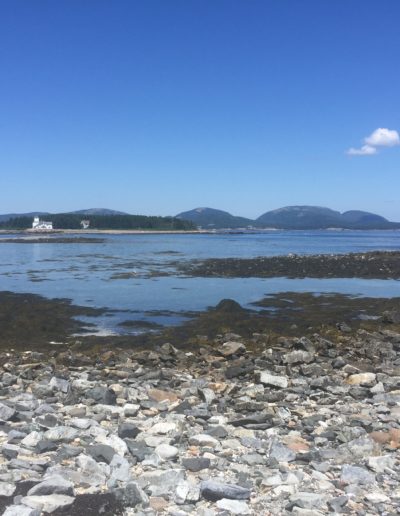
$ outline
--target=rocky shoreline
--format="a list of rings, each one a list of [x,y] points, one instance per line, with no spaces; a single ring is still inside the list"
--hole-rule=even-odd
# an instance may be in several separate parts
[[[317,333],[308,336],[280,337],[271,345],[268,333],[256,332],[247,337],[229,332],[202,339],[203,344],[188,350],[165,343],[151,350],[118,348],[92,351],[66,345],[45,353],[38,351],[2,352],[0,356],[0,507],[6,516],[71,515],[188,515],[211,516],[236,514],[320,516],[325,514],[394,515],[400,512],[400,312],[386,313],[374,330],[359,329],[353,332],[344,324],[338,325],[339,338],[333,341]]]

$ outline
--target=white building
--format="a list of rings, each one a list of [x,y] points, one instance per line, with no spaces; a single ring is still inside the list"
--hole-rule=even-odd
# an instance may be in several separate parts
[[[90,225],[90,220],[81,220],[80,224],[83,230],[84,229],[88,229]]]
[[[35,230],[52,230],[53,228],[53,223],[49,221],[43,221],[38,218],[40,217],[34,217],[34,219],[32,225],[32,229]]]

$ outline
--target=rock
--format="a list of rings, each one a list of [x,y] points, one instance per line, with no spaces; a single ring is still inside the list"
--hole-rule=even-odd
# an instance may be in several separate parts
[[[225,498],[229,499],[240,500],[249,499],[251,495],[250,489],[244,488],[240,486],[220,482],[211,480],[207,480],[202,482],[200,487],[201,495],[206,499],[212,501],[216,501]]]
[[[0,420],[4,421],[8,421],[9,420],[14,416],[15,412],[15,410],[4,404],[0,402]]]
[[[205,457],[188,457],[182,459],[182,464],[185,468],[186,469],[193,472],[197,472],[210,467],[210,463],[211,463],[210,459]]]
[[[67,393],[70,387],[70,385],[68,381],[64,379],[55,377],[52,377],[49,383],[49,386],[55,390],[58,390],[64,393]]]
[[[219,445],[219,441],[213,437],[209,435],[205,434],[197,434],[195,435],[190,437],[189,440],[189,444],[197,446],[214,448],[218,446]]]
[[[147,506],[149,502],[149,498],[145,493],[140,487],[137,482],[129,482],[122,488],[116,489],[113,491],[116,498],[119,501],[126,507],[135,507],[140,504],[144,506]]]
[[[393,469],[395,465],[395,457],[391,455],[385,455],[381,456],[372,456],[368,458],[368,467],[372,470],[377,473],[382,473],[388,468]]]
[[[169,460],[173,459],[178,456],[179,452],[178,448],[174,447],[176,446],[171,446],[167,444],[161,444],[155,448],[155,452],[161,459],[165,460]]]
[[[374,373],[361,373],[357,374],[354,374],[349,376],[346,381],[349,385],[369,385],[373,384],[376,380],[376,374]]]
[[[290,496],[290,503],[294,506],[304,509],[316,509],[320,507],[325,504],[324,497],[319,493],[302,492],[298,492]]]
[[[43,437],[47,440],[58,442],[69,442],[75,439],[79,435],[77,430],[70,427],[64,426],[59,426],[48,430],[45,432]]]
[[[21,499],[23,504],[33,508],[38,509],[46,513],[51,513],[59,509],[65,510],[73,504],[75,500],[73,497],[60,494],[51,494],[53,495],[39,496],[26,496]]]
[[[366,485],[371,484],[375,482],[375,476],[363,467],[348,465],[343,465],[340,479],[342,483],[347,484],[359,484]]]
[[[223,498],[216,502],[217,507],[222,510],[227,511],[231,514],[245,515],[252,514],[246,502],[242,501]]]
[[[93,388],[86,391],[86,397],[94,399],[98,403],[106,405],[114,405],[117,398],[115,392],[111,389],[105,387],[97,386]]]
[[[103,444],[95,444],[87,448],[87,452],[95,461],[100,462],[104,462],[110,464],[116,452],[114,448],[110,446]]]
[[[147,393],[148,397],[153,400],[159,402],[167,401],[172,403],[178,401],[178,397],[174,392],[166,391],[158,389],[150,389]]]
[[[130,469],[130,465],[128,461],[124,458],[116,454],[115,454],[110,463],[111,471],[111,480],[117,480],[123,482],[127,482],[131,480]]]
[[[137,426],[131,423],[127,422],[124,422],[119,425],[118,430],[118,435],[121,439],[130,438],[135,438],[141,431]]]
[[[278,441],[274,441],[271,446],[269,456],[279,462],[293,462],[296,458],[296,453],[289,448]]]
[[[0,496],[2,496],[9,497],[13,495],[16,489],[16,487],[14,484],[6,482],[1,482],[0,480]]]
[[[41,496],[55,494],[59,494],[71,496],[74,496],[74,488],[73,483],[65,479],[58,475],[53,476],[49,477],[44,480],[30,489],[27,494],[30,496]]]
[[[308,351],[298,350],[296,350],[291,352],[284,355],[283,356],[283,362],[290,365],[298,364],[303,363],[309,363],[313,361],[314,361],[314,354]]]
[[[229,356],[245,353],[246,349],[245,345],[241,342],[229,341],[230,342],[225,342],[218,351],[222,356],[227,357],[231,357]]]
[[[271,386],[284,389],[287,388],[288,384],[288,378],[284,376],[279,376],[273,375],[267,371],[261,371],[258,376],[258,382],[268,386]]]
[[[41,512],[41,510],[32,508],[25,505],[14,505],[7,507],[4,513],[3,512],[3,516],[40,516]]]

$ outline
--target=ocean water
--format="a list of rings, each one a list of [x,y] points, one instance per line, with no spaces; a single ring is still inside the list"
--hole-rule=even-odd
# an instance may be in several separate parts
[[[26,244],[8,243],[0,244],[0,290],[34,293],[51,298],[59,297],[71,299],[74,303],[86,306],[106,308],[107,313],[94,321],[100,332],[134,333],[142,330],[135,328],[123,328],[118,324],[129,319],[156,322],[160,324],[178,324],[188,315],[184,312],[198,311],[217,304],[221,299],[232,298],[246,307],[268,294],[287,291],[324,293],[335,292],[361,296],[386,297],[400,296],[400,282],[392,280],[334,279],[240,278],[194,278],[182,277],[175,272],[178,263],[195,259],[230,257],[249,257],[298,254],[365,252],[376,250],[400,250],[400,231],[272,231],[259,234],[133,235],[102,235],[104,243],[42,244],[34,243]],[[11,235],[0,235],[1,239]]]

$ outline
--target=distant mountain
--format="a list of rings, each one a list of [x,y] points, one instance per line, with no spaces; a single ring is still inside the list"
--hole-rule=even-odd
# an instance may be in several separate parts
[[[268,227],[272,227],[284,229],[320,229],[333,228],[356,229],[389,229],[399,227],[400,229],[400,224],[390,222],[385,218],[375,214],[367,212],[354,210],[343,213],[322,207],[310,206],[290,206],[267,212],[260,216],[256,221],[257,226]]]
[[[254,224],[253,220],[241,217],[234,216],[227,212],[220,210],[209,208],[197,208],[192,210],[180,213],[175,218],[191,221],[199,227],[206,229],[237,228],[244,228]]]
[[[249,226],[261,228],[294,229],[325,229],[329,228],[348,229],[400,229],[400,223],[390,222],[383,217],[373,213],[356,210],[349,211],[342,213],[328,208],[315,206],[289,206],[266,212],[255,220],[234,216],[227,212],[209,208],[199,208],[178,214],[177,218],[188,220],[200,227],[207,229],[245,228]]]
[[[89,215],[120,215],[129,215],[128,213],[104,208],[92,208],[90,209],[85,209],[76,211],[68,212],[66,212],[72,214]]]

